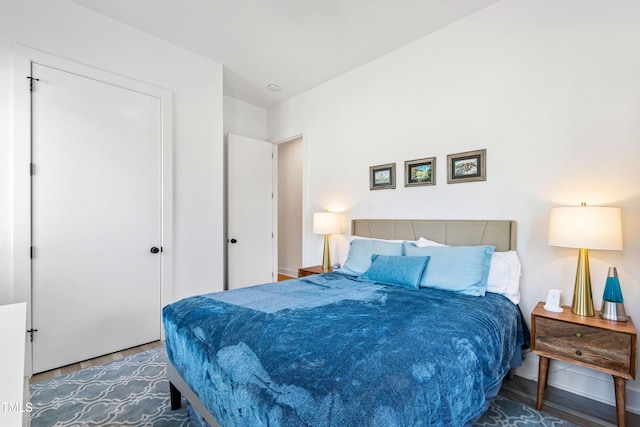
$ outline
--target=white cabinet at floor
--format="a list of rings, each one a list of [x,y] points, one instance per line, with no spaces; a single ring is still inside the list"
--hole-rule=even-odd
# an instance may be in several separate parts
[[[25,375],[26,320],[26,302],[0,306],[0,341],[3,349],[0,353],[0,426],[16,427],[29,425],[29,418],[30,404],[28,398],[27,379]]]

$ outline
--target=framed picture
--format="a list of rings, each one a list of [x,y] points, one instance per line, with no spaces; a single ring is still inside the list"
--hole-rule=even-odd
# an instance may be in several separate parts
[[[435,185],[436,181],[436,160],[434,156],[430,158],[426,158],[408,161],[405,161],[405,187],[429,185]]]
[[[458,183],[476,181],[486,181],[486,149],[479,150],[447,155],[448,180],[447,183]]]
[[[379,165],[370,167],[370,190],[389,189],[395,189],[395,163],[391,163],[389,164]]]

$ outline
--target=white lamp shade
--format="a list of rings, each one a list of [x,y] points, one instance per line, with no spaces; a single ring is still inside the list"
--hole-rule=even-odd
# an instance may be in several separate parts
[[[321,212],[313,214],[313,234],[336,234],[341,233],[342,229],[342,216],[340,213],[330,212]]]
[[[613,207],[602,207],[580,206],[578,207],[557,207],[551,209],[549,224],[548,244],[552,246],[601,250],[623,250],[621,209]]]

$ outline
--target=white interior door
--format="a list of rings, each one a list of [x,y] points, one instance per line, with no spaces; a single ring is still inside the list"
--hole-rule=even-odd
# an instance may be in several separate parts
[[[34,90],[32,97],[32,159],[34,166],[32,181],[32,327],[37,330],[33,339],[33,372],[39,372],[159,339],[161,331],[161,252],[151,253],[151,247],[161,248],[162,224],[161,168],[162,154],[161,127],[161,102],[158,98],[42,65],[33,64]]]
[[[237,135],[230,134],[228,140],[227,207],[228,289],[234,289],[274,281],[273,219],[273,145],[267,142]]]

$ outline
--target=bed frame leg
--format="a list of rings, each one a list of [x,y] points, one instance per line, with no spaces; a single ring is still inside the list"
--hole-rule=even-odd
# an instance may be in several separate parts
[[[181,408],[181,392],[170,382],[169,384],[170,388],[170,392],[171,408],[172,410],[176,410]]]

